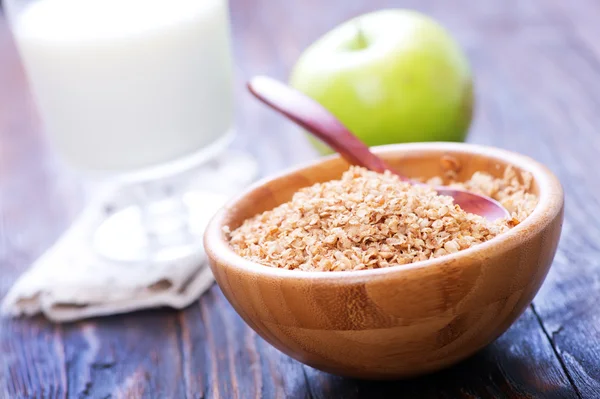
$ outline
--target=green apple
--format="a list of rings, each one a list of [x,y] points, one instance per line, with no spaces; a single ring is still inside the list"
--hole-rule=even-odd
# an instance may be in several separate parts
[[[403,142],[424,141],[463,141],[466,137],[472,119],[473,109],[473,84],[469,62],[459,46],[445,29],[432,19],[418,12],[399,9],[386,9],[362,15],[346,22],[327,33],[305,50],[294,67],[290,79],[290,85],[316,100],[336,116],[354,133],[369,146]],[[312,140],[322,153],[330,153],[329,148],[319,142]]]

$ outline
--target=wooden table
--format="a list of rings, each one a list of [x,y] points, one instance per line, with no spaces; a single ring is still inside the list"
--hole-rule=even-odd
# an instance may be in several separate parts
[[[597,0],[431,0],[375,1],[338,0],[316,1],[232,0],[238,98],[239,145],[249,148],[260,160],[263,175],[315,156],[296,128],[251,99],[242,87],[246,78],[260,72],[284,79],[302,49],[327,30],[351,16],[377,8],[395,6],[415,8],[431,14],[450,29],[467,51],[476,75],[477,111],[469,141],[520,151],[545,163],[561,178],[566,190],[566,219],[560,246],[548,278],[531,306],[503,336],[475,356],[447,370],[411,381],[378,383],[339,378],[311,369],[273,349],[248,328],[232,309],[216,286],[185,311],[157,310],[55,326],[40,318],[29,320],[0,320],[0,398],[185,398],[328,398],[389,397],[426,398],[600,398],[600,187],[597,166],[600,150],[600,5]],[[57,238],[82,207],[79,183],[59,167],[45,145],[5,23],[0,22],[0,295],[4,294],[17,276]]]

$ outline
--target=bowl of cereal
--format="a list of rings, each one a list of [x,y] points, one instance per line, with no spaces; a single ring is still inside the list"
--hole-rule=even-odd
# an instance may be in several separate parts
[[[286,354],[310,366],[333,374],[368,379],[391,379],[411,377],[439,370],[472,355],[504,333],[533,300],[551,265],[560,236],[563,218],[564,196],[560,182],[545,166],[527,157],[497,148],[460,143],[412,143],[371,148],[397,171],[428,184],[411,186],[390,173],[377,173],[349,165],[338,156],[330,156],[261,181],[230,202],[214,216],[205,233],[204,243],[215,279],[233,308],[261,337]],[[448,197],[439,196],[431,187],[442,184],[465,189],[497,199],[512,216],[492,221],[465,212]]]

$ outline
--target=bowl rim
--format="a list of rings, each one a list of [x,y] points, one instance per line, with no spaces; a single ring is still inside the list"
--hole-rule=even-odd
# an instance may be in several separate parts
[[[522,222],[513,228],[485,242],[449,255],[408,264],[375,269],[338,271],[332,272],[292,270],[270,267],[244,258],[234,252],[224,237],[222,228],[226,213],[237,205],[241,199],[267,183],[297,173],[302,170],[320,165],[339,158],[338,153],[290,167],[276,174],[272,174],[259,180],[231,199],[211,218],[204,235],[204,246],[208,257],[215,260],[220,265],[259,276],[281,279],[298,279],[319,280],[345,284],[358,280],[421,269],[435,270],[440,266],[472,258],[491,257],[515,248],[527,238],[533,236],[550,224],[561,211],[564,205],[564,190],[558,178],[543,164],[523,154],[496,147],[477,144],[449,142],[424,142],[393,144],[373,147],[370,149],[380,155],[397,152],[444,151],[470,153],[480,155],[512,165],[531,173],[539,188],[539,199],[534,211]]]

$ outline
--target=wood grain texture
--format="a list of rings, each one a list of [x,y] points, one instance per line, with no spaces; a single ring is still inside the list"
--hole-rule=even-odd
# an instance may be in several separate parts
[[[507,61],[494,57],[498,69],[504,69],[502,81],[519,79],[523,84],[507,96],[507,102],[534,91],[538,96],[536,101],[525,104],[519,111],[519,130],[533,132],[541,147],[536,151],[537,158],[553,166],[564,182],[567,192],[565,235],[555,261],[553,272],[535,302],[535,309],[576,387],[582,397],[598,397],[600,393],[600,371],[598,363],[600,356],[600,332],[597,306],[599,298],[600,267],[599,254],[600,221],[597,210],[600,199],[597,172],[590,173],[600,152],[597,127],[600,121],[597,111],[600,97],[600,55],[597,51],[597,39],[591,40],[589,28],[591,19],[600,17],[600,9],[597,2],[578,2],[568,9],[561,2],[553,1],[550,9],[569,27],[561,42],[535,49],[526,55],[530,62],[517,69],[506,69]],[[522,50],[513,48],[506,51],[512,58],[525,56]],[[535,65],[545,65],[541,70]]]
[[[533,178],[533,190],[540,197],[536,210],[518,226],[488,242],[460,252],[413,265],[373,270],[328,273],[284,270],[262,266],[237,256],[229,246],[224,229],[234,230],[250,217],[289,201],[295,192],[310,185],[339,178],[349,164],[338,156],[296,169],[254,186],[218,213],[207,229],[204,242],[217,283],[240,316],[264,339],[288,355],[318,369],[338,375],[370,379],[392,379],[412,377],[444,368],[471,355],[505,332],[530,303],[543,281],[552,262],[559,240],[563,217],[563,191],[559,182],[547,168],[529,158],[490,147],[445,143],[412,143],[372,149],[390,167],[411,178],[429,178],[443,174],[442,158],[452,156],[460,166],[458,180],[463,180],[479,170],[500,177],[508,166],[514,167],[517,173],[528,172]]]
[[[231,0],[235,50],[239,137],[235,145],[253,151],[265,175],[316,156],[296,127],[252,99],[244,87],[248,77],[263,73],[284,80],[296,58],[308,44],[335,25],[362,12],[385,7],[410,7],[429,13],[449,28],[466,50],[476,75],[476,117],[468,141],[520,151],[545,163],[561,178],[566,190],[565,230],[553,266],[534,303],[534,309],[529,309],[503,336],[474,356],[456,366],[434,375],[400,383],[370,383],[335,377],[301,365],[256,336],[233,311],[217,287],[184,312],[158,311],[55,327],[41,319],[17,321],[0,320],[0,398],[40,398],[51,397],[88,398],[117,397],[127,390],[117,382],[137,381],[130,397],[155,398],[170,390],[152,392],[151,387],[171,387],[181,393],[181,387],[170,380],[179,372],[162,374],[144,357],[162,342],[125,343],[165,324],[178,339],[179,351],[172,343],[159,355],[180,360],[185,397],[344,398],[400,397],[421,398],[598,398],[600,344],[596,303],[600,302],[597,206],[600,202],[597,173],[590,173],[600,149],[598,105],[600,58],[598,1],[526,0],[373,0],[287,1],[255,0]],[[0,16],[0,295],[35,258],[58,237],[82,206],[79,182],[55,162],[40,132],[11,40]],[[107,359],[123,346],[137,351],[130,363],[94,372],[95,358]],[[91,325],[102,350],[70,362],[64,354],[88,351],[83,325]],[[110,338],[109,330],[129,329]],[[142,378],[133,372],[143,363]],[[118,362],[130,361],[122,355]]]
[[[565,383],[561,374],[555,374],[548,371],[554,369],[555,355],[544,350],[546,339],[545,335],[537,328],[538,322],[533,312],[529,308],[522,317],[502,336],[494,343],[470,358],[453,367],[431,375],[402,382],[376,382],[346,379],[332,376],[307,368],[310,384],[315,398],[324,399],[333,397],[354,398],[435,398],[445,399],[466,398],[484,398],[488,399],[505,398],[578,398],[570,385]],[[532,332],[525,342],[522,333],[525,329]],[[487,366],[485,371],[479,368],[483,365],[497,364],[502,366],[497,368]],[[533,368],[529,359],[536,359],[536,364]]]

